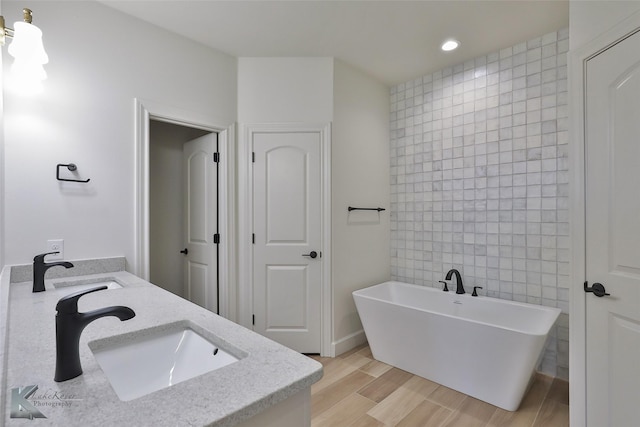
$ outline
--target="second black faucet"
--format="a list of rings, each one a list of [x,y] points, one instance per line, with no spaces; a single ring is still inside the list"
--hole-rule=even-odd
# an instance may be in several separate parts
[[[52,267],[59,266],[63,266],[68,269],[74,266],[72,263],[63,261],[57,262],[45,263],[44,258],[48,255],[56,254],[60,253],[56,251],[37,255],[34,257],[33,264],[33,285],[32,292],[41,292],[45,291],[44,277],[47,270]]]

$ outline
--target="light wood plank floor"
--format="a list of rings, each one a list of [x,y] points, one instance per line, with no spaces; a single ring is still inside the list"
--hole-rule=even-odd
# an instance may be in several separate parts
[[[366,344],[336,358],[312,357],[324,365],[324,377],[312,387],[312,427],[386,427],[391,426],[412,427],[569,427],[568,382],[538,374],[517,412],[509,412],[430,381],[374,360],[369,348]]]

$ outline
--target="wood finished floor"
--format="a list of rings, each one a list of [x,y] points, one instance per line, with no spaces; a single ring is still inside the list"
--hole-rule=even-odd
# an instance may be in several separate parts
[[[312,357],[324,365],[324,377],[312,387],[312,427],[386,427],[391,426],[412,427],[569,427],[568,382],[538,374],[520,406],[518,412],[509,412],[430,381],[374,360],[369,348],[366,344],[336,358]]]

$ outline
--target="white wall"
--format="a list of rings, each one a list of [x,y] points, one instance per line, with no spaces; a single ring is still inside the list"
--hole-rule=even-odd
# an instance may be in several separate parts
[[[130,270],[134,252],[134,97],[185,110],[208,114],[220,123],[233,123],[236,119],[236,95],[237,63],[235,59],[94,2],[33,1],[29,5],[34,11],[34,22],[43,30],[45,46],[50,58],[44,93],[34,98],[22,98],[10,93],[5,84],[5,238],[3,242],[6,264],[30,262],[35,254],[44,251],[47,238],[65,238],[65,258],[72,259],[125,255]],[[88,184],[59,183],[55,179],[55,164],[76,162],[81,177],[92,179]],[[19,19],[23,3],[2,1],[8,23]]]
[[[0,242],[5,242],[5,225],[4,217],[5,205],[4,196],[5,192],[4,185],[5,168],[3,166],[0,175]],[[4,154],[5,150],[4,137],[4,104],[3,97],[0,101],[0,165],[4,165]],[[4,245],[0,243],[0,269],[5,265],[5,256]],[[0,93],[3,93],[4,84],[3,79],[0,79]],[[0,54],[0,70],[3,70],[3,58]],[[2,14],[2,5],[0,1],[0,14]]]
[[[640,11],[640,1],[591,1],[579,0],[581,1],[570,0],[570,46],[572,50],[577,49],[623,20],[634,12]]]
[[[390,276],[390,236],[389,131],[389,88],[337,59],[334,64],[334,114],[332,130],[332,272],[334,315],[334,340],[338,345],[337,350],[341,351],[341,343],[358,333],[362,328],[351,293],[355,290],[388,280]],[[385,212],[347,211],[348,206],[386,208]]]
[[[333,323],[332,340],[339,354],[365,338],[351,295],[351,291],[389,279],[390,273],[389,240],[389,213],[354,212],[348,216],[347,208],[350,204],[389,207],[389,89],[361,72],[331,58],[239,58],[238,63],[238,115],[240,124],[265,123],[310,123],[314,124],[332,122],[331,150],[332,208],[332,257]]]
[[[269,123],[329,123],[333,118],[333,58],[238,58],[238,121],[246,124]]]
[[[241,127],[259,124],[300,124],[323,125],[331,122],[333,115],[333,58],[238,58],[238,121]],[[251,248],[246,246],[248,239],[252,232],[248,217],[248,212],[243,211],[245,205],[244,200],[250,198],[248,176],[250,172],[245,166],[248,158],[246,132],[241,131],[238,151],[239,201],[238,205],[240,262],[248,257]],[[239,322],[247,326],[251,325],[251,315],[253,311],[251,289],[247,284],[250,279],[245,279],[246,272],[251,270],[247,265],[239,264],[238,304]]]

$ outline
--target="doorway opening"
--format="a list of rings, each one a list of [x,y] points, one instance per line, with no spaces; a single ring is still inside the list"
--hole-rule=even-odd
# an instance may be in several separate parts
[[[213,168],[213,176],[202,176],[198,179],[208,179],[215,182],[205,183],[212,185],[211,194],[189,194],[189,183],[194,179],[188,173],[202,173],[198,159],[195,172],[185,158],[185,153],[189,145],[201,138],[211,141],[210,151],[218,152],[218,140],[215,132],[186,125],[151,119],[149,123],[149,281],[179,296],[219,313],[219,255],[216,245],[208,239],[196,235],[196,240],[205,240],[199,249],[191,246],[189,234],[214,232],[219,236],[218,207],[219,202],[218,175],[218,163],[213,164],[213,160],[209,155],[204,156],[212,165],[205,164],[204,168]],[[202,262],[194,262],[194,257],[207,258]],[[210,195],[213,199],[207,205],[203,204]],[[202,224],[193,224],[194,220],[207,222]],[[206,252],[198,255],[198,251],[202,252],[202,246]],[[206,212],[213,207],[214,212]]]
[[[150,127],[153,121],[173,124],[206,132],[201,138],[205,138],[209,135],[216,137],[217,148],[210,158],[218,171],[218,199],[217,231],[215,226],[209,226],[206,231],[212,245],[216,236],[215,250],[219,261],[216,273],[217,277],[218,289],[208,293],[208,297],[217,294],[218,300],[211,310],[216,312],[220,315],[234,322],[237,318],[236,259],[235,219],[236,214],[235,197],[235,163],[236,123],[229,124],[201,112],[187,110],[142,99],[135,99],[135,164],[135,241],[134,256],[129,267],[131,272],[145,280],[150,281],[150,218],[152,214],[150,206],[150,152],[151,146]],[[191,263],[191,272],[202,276],[203,270],[198,270],[197,263]],[[178,255],[186,246],[176,247]]]

